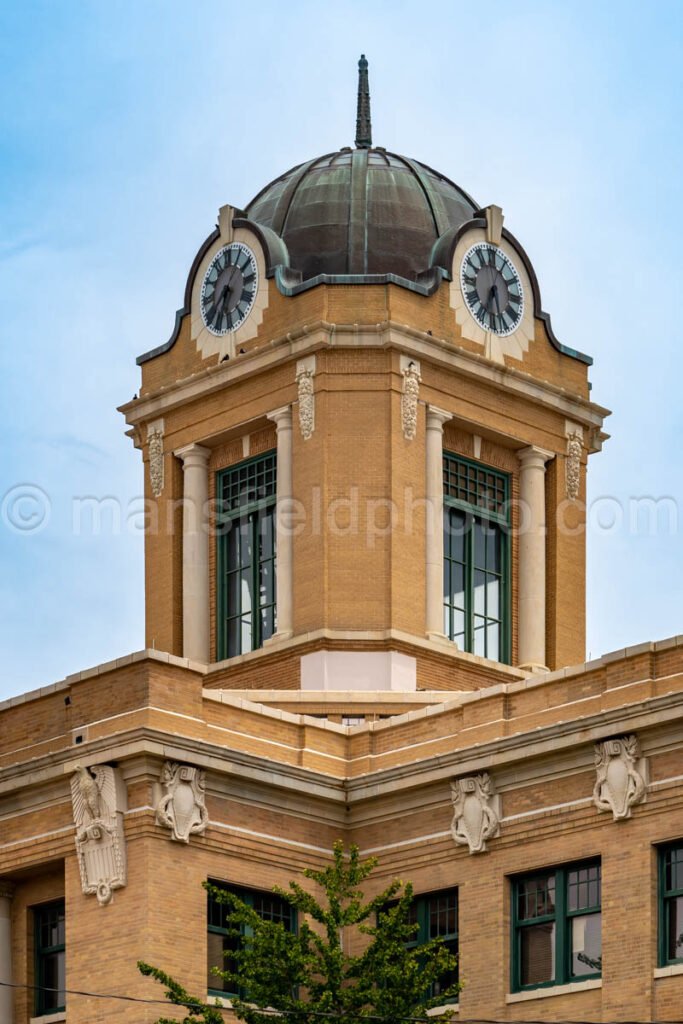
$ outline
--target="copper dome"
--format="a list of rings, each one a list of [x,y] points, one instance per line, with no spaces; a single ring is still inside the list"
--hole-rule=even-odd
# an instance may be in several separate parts
[[[473,217],[479,206],[453,182],[420,162],[377,148],[365,147],[330,153],[295,167],[266,186],[247,206],[247,218],[273,230],[287,245],[291,270],[300,271],[304,282],[320,275],[340,276],[395,275],[411,280],[429,267],[432,248],[439,237],[452,228],[457,228]]]

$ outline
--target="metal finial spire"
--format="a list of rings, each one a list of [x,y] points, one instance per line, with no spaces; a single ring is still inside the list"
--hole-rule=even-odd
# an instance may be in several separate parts
[[[372,148],[372,138],[369,85],[368,78],[368,62],[363,53],[358,63],[359,72],[358,87],[356,133],[355,143],[357,148]]]

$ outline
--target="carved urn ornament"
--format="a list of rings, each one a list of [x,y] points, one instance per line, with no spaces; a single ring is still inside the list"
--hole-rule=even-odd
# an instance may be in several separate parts
[[[597,743],[595,747],[595,759],[597,776],[592,798],[598,810],[612,813],[614,821],[630,818],[633,805],[643,800],[646,790],[646,784],[644,776],[644,764],[640,756],[637,738],[634,734]]]
[[[123,828],[123,814],[126,809],[126,789],[117,769],[104,764],[87,768],[78,765],[71,779],[72,802],[76,829],[76,847],[83,891],[85,895],[96,894],[99,905],[106,905],[111,901],[114,890],[126,886],[126,858]]]
[[[454,813],[451,826],[451,831],[455,842],[461,845],[468,845],[471,854],[486,852],[486,840],[499,834],[500,811],[499,802],[493,783],[487,772],[477,775],[459,779],[451,783],[452,800]]]
[[[156,822],[172,831],[172,839],[188,843],[190,835],[204,833],[208,822],[208,814],[205,804],[205,775],[203,771],[191,766],[167,761],[163,766],[160,779],[162,795],[156,806]]]

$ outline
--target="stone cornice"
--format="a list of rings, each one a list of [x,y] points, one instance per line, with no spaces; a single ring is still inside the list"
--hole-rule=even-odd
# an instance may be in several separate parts
[[[585,771],[591,767],[593,743],[624,732],[653,733],[643,741],[643,753],[671,747],[683,721],[683,693],[674,692],[656,697],[539,728],[497,738],[448,753],[429,756],[386,769],[371,770],[358,777],[333,777],[322,772],[231,749],[225,745],[148,728],[137,728],[85,743],[75,751],[72,747],[0,771],[0,799],[28,786],[42,786],[72,773],[77,763],[87,766],[113,760],[123,766],[128,760],[146,757],[190,763],[207,771],[210,791],[226,791],[210,781],[213,775],[294,794],[306,793],[306,800],[353,806],[381,796],[391,796],[482,770],[513,773],[509,780],[516,779],[515,771],[520,768],[526,776],[530,759],[544,766],[540,773],[537,768],[527,777],[530,782],[546,775],[566,774],[572,769],[567,759],[572,748],[576,753],[573,770]],[[654,729],[664,737],[658,741]]]
[[[573,747],[586,746],[592,755],[592,743],[622,733],[663,727],[674,721],[679,729],[683,718],[683,694],[675,692],[644,701],[597,712],[580,718],[560,721],[549,726],[502,737],[455,751],[451,754],[425,758],[418,763],[414,762],[352,778],[347,781],[349,803],[424,785],[457,775],[465,775],[523,765],[531,758],[551,758]]]
[[[593,431],[593,450],[599,450],[602,424],[609,410],[545,381],[538,380],[513,367],[502,367],[479,355],[459,348],[453,344],[408,326],[391,321],[368,325],[333,324],[321,320],[291,332],[229,362],[215,365],[199,371],[190,377],[120,406],[118,410],[125,415],[127,423],[134,426],[288,361],[323,348],[396,348],[490,385],[515,393],[576,421]]]

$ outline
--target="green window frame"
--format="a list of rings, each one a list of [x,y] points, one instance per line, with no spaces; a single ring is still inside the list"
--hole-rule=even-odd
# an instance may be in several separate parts
[[[417,895],[411,905],[409,921],[419,924],[414,941],[406,944],[408,948],[420,946],[435,938],[441,938],[448,950],[457,956],[459,948],[458,921],[458,888]],[[437,997],[441,991],[458,981],[459,974],[457,965],[454,971],[447,973],[431,986],[427,994],[428,999]],[[457,998],[451,998],[448,1003],[457,1003]]]
[[[449,452],[443,452],[444,531],[444,569],[443,573],[444,633],[463,650],[500,662],[510,663],[511,653],[510,604],[510,478],[507,474]]]
[[[512,879],[512,935],[511,982],[513,992],[573,983],[601,977],[602,967],[601,922],[601,864],[598,859],[589,862],[535,871]]]
[[[35,973],[36,984],[35,1015],[40,1016],[63,1012],[66,1006],[65,977],[66,960],[65,943],[65,901],[62,899],[33,908]]]
[[[216,474],[217,580],[217,659],[222,660],[260,648],[277,629],[276,588],[276,451],[272,450]]]
[[[683,963],[683,839],[659,849],[659,958],[659,966],[666,966]]]
[[[218,967],[223,969],[225,964],[230,962],[230,953],[236,949],[240,940],[228,931],[229,907],[225,904],[218,902],[212,894],[207,893],[207,990],[209,995],[227,998],[238,996],[244,997],[244,992],[238,993],[227,988],[227,982],[212,973],[212,967]],[[295,932],[297,928],[297,914],[294,908],[279,896],[271,892],[235,886],[220,881],[210,880],[212,885],[234,894],[251,907],[264,919],[280,923],[289,931]]]

